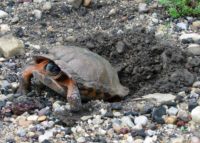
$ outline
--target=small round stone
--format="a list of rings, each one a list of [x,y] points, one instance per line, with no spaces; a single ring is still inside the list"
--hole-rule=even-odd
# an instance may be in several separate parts
[[[44,115],[37,118],[39,119],[36,119],[40,122],[45,121],[47,118],[48,117]]]

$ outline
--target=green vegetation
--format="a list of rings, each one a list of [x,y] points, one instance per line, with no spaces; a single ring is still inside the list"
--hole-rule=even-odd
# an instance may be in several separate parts
[[[167,9],[170,16],[174,18],[177,18],[183,16],[200,16],[200,0],[159,0],[160,3],[164,5]]]

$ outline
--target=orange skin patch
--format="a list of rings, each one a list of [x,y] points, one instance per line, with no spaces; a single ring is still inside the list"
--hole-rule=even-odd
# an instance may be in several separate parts
[[[48,60],[44,60],[34,65],[30,66],[23,71],[19,90],[22,94],[26,94],[30,86],[30,81],[32,76],[36,76],[42,83],[51,88],[57,92],[61,94],[65,94],[70,105],[72,111],[79,111],[81,106],[81,101],[79,91],[75,81],[67,77],[66,75],[62,74],[62,73],[56,76],[51,76],[46,70],[45,72],[45,67],[49,62]]]

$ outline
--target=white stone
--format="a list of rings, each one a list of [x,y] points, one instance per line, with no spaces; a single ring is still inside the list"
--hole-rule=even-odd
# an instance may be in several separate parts
[[[172,101],[177,97],[175,95],[169,94],[157,93],[153,93],[155,94],[150,94],[143,96],[143,99],[153,99],[157,104],[161,104],[167,102]]]
[[[180,41],[191,39],[193,39],[194,42],[198,42],[200,39],[200,34],[195,33],[191,33],[189,34],[183,34],[179,37]]]
[[[48,140],[49,138],[53,137],[53,133],[55,130],[56,129],[52,129],[45,131],[45,133],[44,134],[39,136],[39,139],[38,139],[40,143],[44,141],[44,140]]]
[[[33,2],[38,3],[45,2],[47,0],[33,0]]]
[[[7,24],[1,24],[0,27],[0,32],[4,34],[5,33],[10,31],[10,26]]]
[[[191,113],[192,119],[194,122],[199,123],[200,123],[200,106],[198,106],[194,108]]]
[[[111,16],[112,15],[116,14],[117,10],[114,8],[110,10],[108,14],[109,15]]]
[[[200,88],[200,81],[197,81],[193,83],[193,87],[198,88]]]
[[[122,124],[131,128],[134,128],[134,124],[129,116],[125,116],[121,118],[121,120]]]
[[[191,44],[187,47],[187,51],[192,54],[198,56],[200,55],[200,45],[198,44]]]
[[[143,143],[155,143],[157,140],[157,136],[155,136],[151,137],[147,136],[144,141]]]
[[[178,109],[174,107],[170,107],[167,111],[168,114],[170,115],[174,115],[174,116],[178,113]]]
[[[148,121],[148,118],[145,116],[137,116],[139,117],[135,117],[134,122],[136,125],[140,125],[143,126],[147,125]]]
[[[188,23],[181,22],[179,23],[177,23],[177,27],[181,29],[182,30],[187,30],[188,25],[186,24]]]
[[[4,11],[0,10],[0,18],[4,18],[8,16],[8,15],[9,14]]]
[[[37,115],[32,115],[26,118],[28,119],[26,120],[31,121],[37,121],[38,117]]]
[[[45,2],[42,8],[42,9],[47,11],[51,9],[52,7],[52,6],[51,2]]]
[[[84,143],[86,141],[84,137],[79,137],[77,140],[78,143]]]
[[[33,10],[33,12],[32,12],[37,19],[41,19],[42,15],[42,11],[35,9],[37,10]]]
[[[148,11],[147,4],[145,3],[140,3],[138,6],[138,10],[140,13],[147,12]]]
[[[24,45],[22,41],[10,35],[7,35],[0,38],[0,56],[1,54],[6,58],[8,58],[16,55],[20,55],[24,53]]]

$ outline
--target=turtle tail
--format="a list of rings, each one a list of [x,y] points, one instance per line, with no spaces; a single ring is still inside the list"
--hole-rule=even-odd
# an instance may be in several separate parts
[[[120,85],[117,89],[118,90],[117,95],[121,97],[124,97],[129,94],[129,88],[128,88],[124,86]]]

